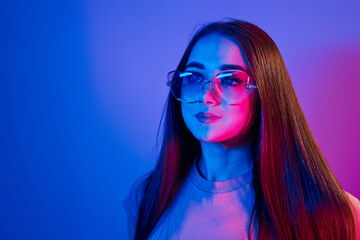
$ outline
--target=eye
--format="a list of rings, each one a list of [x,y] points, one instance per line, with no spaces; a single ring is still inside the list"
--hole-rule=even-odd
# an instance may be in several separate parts
[[[220,77],[221,84],[222,84],[234,87],[237,86],[239,86],[241,83],[242,82],[237,79],[233,77],[222,77],[221,79]]]
[[[248,76],[245,72],[239,71],[235,71],[231,72],[224,72],[218,75],[218,79],[219,78],[221,83],[223,86],[238,87],[246,83]]]
[[[184,74],[184,79],[185,77],[187,81],[192,82],[200,82],[204,80],[204,76],[201,73],[189,71],[186,71]]]

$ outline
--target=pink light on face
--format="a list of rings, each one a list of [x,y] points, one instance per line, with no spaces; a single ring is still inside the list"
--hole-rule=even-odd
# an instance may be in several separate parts
[[[198,140],[210,142],[227,142],[231,143],[238,142],[244,138],[247,134],[252,125],[254,117],[252,111],[252,103],[251,90],[246,90],[243,95],[238,98],[236,104],[229,104],[224,101],[214,88],[214,84],[208,83],[198,102],[194,103],[186,103],[182,102],[182,111],[185,123],[188,128]],[[207,79],[211,79],[220,72],[224,70],[222,66],[238,66],[244,69],[248,69],[248,65],[245,59],[243,52],[237,42],[230,38],[215,34],[201,38],[195,45],[189,57],[188,62],[194,62],[201,63],[204,67],[204,69],[189,66],[189,70],[199,72]]]
[[[198,122],[200,122],[204,124],[208,124],[213,123],[219,120],[220,118],[221,120],[221,117],[208,112],[207,113],[201,112],[199,112],[199,113],[194,116],[200,121]]]

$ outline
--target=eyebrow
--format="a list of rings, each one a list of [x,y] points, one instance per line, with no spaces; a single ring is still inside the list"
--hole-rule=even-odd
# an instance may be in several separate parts
[[[188,68],[193,67],[201,69],[205,69],[204,65],[200,63],[196,62],[190,62],[190,63],[186,65],[185,69]]]
[[[221,71],[228,70],[241,70],[246,72],[246,69],[243,67],[239,65],[231,64],[224,64],[226,65],[221,65],[220,69]],[[187,64],[185,69],[191,67],[199,68],[200,69],[204,70],[205,68],[206,67],[202,64],[198,62],[189,62],[191,63]]]
[[[221,71],[226,70],[230,70],[228,69],[235,70],[241,70],[246,72],[246,69],[243,67],[239,65],[227,64],[226,65],[222,65],[220,68]]]

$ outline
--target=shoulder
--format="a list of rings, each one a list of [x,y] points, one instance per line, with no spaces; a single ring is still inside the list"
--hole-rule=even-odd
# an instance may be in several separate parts
[[[357,220],[357,223],[359,231],[360,231],[360,201],[354,196],[347,192],[345,192],[353,209],[355,216]]]
[[[360,210],[360,201],[354,196],[347,192],[345,192],[348,198],[352,204],[355,208],[355,209]]]
[[[146,180],[150,175],[152,171],[148,171],[133,182],[127,195],[123,203],[123,206],[127,215],[127,218],[128,232],[130,239],[132,239],[134,235],[138,216],[138,212],[142,197]]]
[[[360,201],[354,196],[347,192],[345,192],[352,206],[356,213],[357,213],[358,219],[360,218]]]

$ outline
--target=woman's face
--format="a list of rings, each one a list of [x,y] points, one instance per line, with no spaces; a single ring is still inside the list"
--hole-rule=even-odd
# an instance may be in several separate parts
[[[250,140],[252,134],[250,130],[253,124],[255,117],[255,111],[258,101],[256,89],[245,90],[245,93],[237,100],[237,104],[230,104],[226,103],[221,99],[217,99],[208,83],[196,103],[191,103],[181,102],[182,114],[186,125],[191,132],[199,141],[208,142],[219,142],[229,147],[232,147],[246,143]],[[240,69],[244,69],[248,72],[249,67],[244,55],[243,51],[240,46],[236,41],[229,37],[216,34],[212,34],[203,37],[196,43],[190,54],[186,67],[186,71],[196,72],[201,75],[206,79],[211,79],[220,72],[225,70]],[[211,114],[216,115],[213,117],[204,117],[204,115]],[[252,79],[250,83],[255,84]]]

